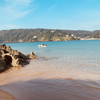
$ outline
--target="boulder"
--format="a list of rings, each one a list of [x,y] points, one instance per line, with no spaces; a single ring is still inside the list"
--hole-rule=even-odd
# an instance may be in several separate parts
[[[19,55],[19,52],[16,50],[11,49],[11,48],[12,47],[8,46],[6,47],[6,51],[14,55]]]
[[[0,49],[4,49],[5,50],[6,49],[6,45],[4,44],[2,45],[0,45]]]
[[[31,59],[37,58],[36,57],[36,55],[32,52],[27,56]]]
[[[10,46],[6,46],[4,43],[4,45],[0,45],[0,72],[6,69],[8,65],[9,66],[13,66],[16,67],[20,65],[21,66],[23,66],[29,63],[28,59],[34,59],[36,57],[34,53],[32,52],[30,52],[32,53],[27,56],[20,52],[19,52],[16,50],[11,49],[11,47]]]
[[[6,63],[6,65],[14,66],[15,67],[19,65],[19,59],[14,57],[12,54],[8,53],[4,54],[2,56],[3,59]]]
[[[0,72],[4,71],[5,68],[0,66]]]
[[[28,59],[28,57],[22,53],[20,51],[19,53],[19,58],[24,59],[24,60]]]
[[[2,59],[0,57],[0,72],[7,68],[6,62]]]

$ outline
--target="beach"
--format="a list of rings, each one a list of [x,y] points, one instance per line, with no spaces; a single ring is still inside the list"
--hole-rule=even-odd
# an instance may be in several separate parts
[[[38,57],[30,61],[28,65],[24,65],[26,66],[20,68],[14,67],[2,73],[0,73],[0,90],[1,90],[5,91],[11,95],[16,99],[14,100],[100,100],[100,65],[99,58],[100,60],[100,55],[99,50],[100,52],[100,47],[98,46],[99,40],[87,40],[82,41],[75,41],[55,42],[45,42],[46,45],[47,43],[47,48],[38,48],[38,42],[36,43],[20,43],[6,44],[9,45],[15,50],[18,49],[16,50],[23,52],[25,55],[33,50],[36,55]]]
[[[4,73],[0,74],[0,78],[1,80],[0,85],[0,89],[1,89],[9,93],[15,97],[15,100],[58,100],[56,99],[61,100],[99,100],[100,98],[100,82],[99,80],[100,74],[98,75],[91,75],[91,78],[89,74],[88,75],[82,74],[79,75],[79,73],[71,72],[71,70],[67,70],[68,72],[66,73],[57,69],[47,68],[46,65],[43,66],[44,63],[38,63],[38,65],[36,66],[32,66],[35,65],[36,61],[34,61],[30,62],[30,64],[20,69],[14,68]],[[32,70],[27,70],[30,68]],[[93,80],[91,80],[95,78],[97,79]],[[33,71],[32,69],[33,67]]]
[[[9,94],[8,93],[1,90],[0,91],[0,100],[15,100],[13,96]]]

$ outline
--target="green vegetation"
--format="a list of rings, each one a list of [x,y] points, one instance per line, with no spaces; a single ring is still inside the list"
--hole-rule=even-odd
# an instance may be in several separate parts
[[[46,41],[60,41],[73,40],[77,40],[76,38],[72,38],[70,33],[69,33],[64,30],[59,30],[45,29],[13,29],[11,30],[4,30],[0,31],[0,42],[4,42],[8,43],[9,42],[31,42]],[[65,36],[68,35],[67,37]]]
[[[92,35],[90,36],[93,38],[100,38],[100,32],[97,32]]]
[[[90,37],[99,38],[100,36],[100,31],[91,31],[93,32],[89,31],[83,31],[77,30],[79,31],[67,30],[60,30],[44,29],[13,29],[9,30],[4,30],[0,31],[0,43],[4,42],[3,43],[7,42],[5,43],[12,42],[31,42],[46,41],[60,41],[75,40],[79,40],[81,38]]]

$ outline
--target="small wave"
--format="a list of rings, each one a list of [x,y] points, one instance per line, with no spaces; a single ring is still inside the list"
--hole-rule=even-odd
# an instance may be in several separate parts
[[[100,84],[94,81],[88,81],[90,82],[86,82],[82,83],[86,86],[85,87],[93,89],[100,90]]]
[[[37,57],[36,59],[48,60],[53,59],[58,59],[58,57]]]
[[[86,87],[92,88],[98,90],[100,90],[100,87],[93,85],[89,85]]]

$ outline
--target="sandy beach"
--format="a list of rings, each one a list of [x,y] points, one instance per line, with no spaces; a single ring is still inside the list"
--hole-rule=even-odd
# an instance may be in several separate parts
[[[15,100],[13,96],[8,93],[1,90],[0,91],[0,100]]]
[[[5,91],[10,94],[11,94],[12,100],[15,98],[15,100],[100,100],[100,86],[99,75],[88,75],[76,73],[69,70],[67,70],[67,73],[64,72],[58,69],[52,68],[48,68],[46,64],[38,63],[36,67],[35,65],[36,61],[32,61],[30,64],[24,67],[19,69],[15,68],[10,69],[10,70],[0,74],[0,89]],[[4,99],[0,99],[1,100],[6,100],[6,96],[7,97],[4,93]],[[13,95],[14,97],[14,98],[12,97]],[[96,80],[91,80],[94,79]],[[9,100],[8,98],[7,100]]]

